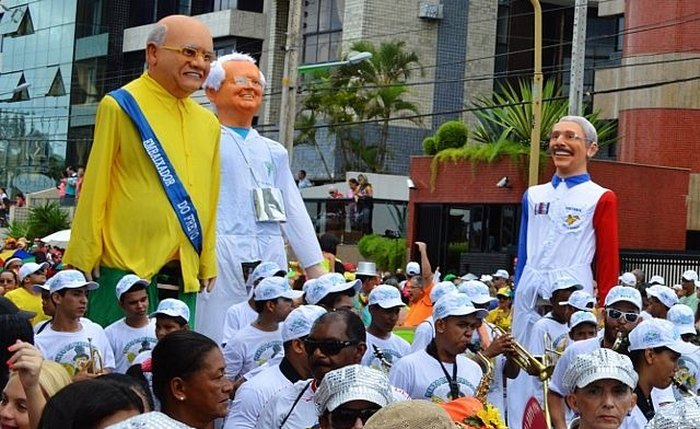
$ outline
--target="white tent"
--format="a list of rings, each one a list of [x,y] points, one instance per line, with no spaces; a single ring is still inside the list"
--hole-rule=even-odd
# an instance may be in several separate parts
[[[41,241],[49,245],[65,249],[67,245],[70,240],[71,230],[67,228],[66,230],[62,230],[51,234],[41,239]]]

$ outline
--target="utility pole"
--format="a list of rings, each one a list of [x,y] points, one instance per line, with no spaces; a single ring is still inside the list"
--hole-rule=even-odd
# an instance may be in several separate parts
[[[301,44],[301,32],[302,0],[289,0],[288,27],[285,48],[284,73],[282,83],[282,89],[280,109],[279,128],[279,139],[281,144],[285,146],[288,151],[290,166],[293,158],[294,130],[296,111],[296,89],[298,73],[299,57],[299,51]],[[278,0],[278,4],[284,1]]]
[[[532,105],[533,123],[533,127],[531,133],[531,143],[529,165],[529,186],[533,186],[538,184],[539,176],[539,161],[540,151],[542,104],[542,90],[543,86],[542,63],[542,8],[539,0],[530,0],[534,8],[534,74],[532,91],[533,97]]]
[[[571,65],[569,91],[569,104],[568,115],[582,116],[583,93],[585,61],[586,41],[587,12],[588,4],[588,0],[576,0],[575,5],[572,44]]]

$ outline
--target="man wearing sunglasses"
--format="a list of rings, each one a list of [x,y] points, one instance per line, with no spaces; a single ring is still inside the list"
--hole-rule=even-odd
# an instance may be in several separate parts
[[[123,317],[114,294],[116,283],[129,272],[150,281],[161,272],[168,277],[166,281],[153,281],[148,289],[150,311],[164,298],[180,298],[195,315],[196,292],[213,288],[217,270],[215,248],[216,211],[219,186],[219,124],[213,114],[189,97],[202,86],[214,57],[212,36],[204,24],[192,17],[173,14],[159,21],[147,37],[145,49],[147,69],[141,76],[102,99],[97,110],[94,141],[89,158],[64,262],[83,271],[89,281],[94,277],[101,287],[90,294],[89,317],[104,327]]]
[[[219,196],[217,227],[217,255],[222,286],[207,294],[199,295],[197,306],[207,310],[197,314],[197,329],[217,341],[222,337],[223,314],[228,307],[247,298],[242,266],[253,261],[270,261],[287,268],[286,238],[308,278],[317,278],[326,271],[320,266],[324,260],[313,226],[290,169],[288,152],[281,144],[260,135],[252,125],[263,100],[266,82],[253,57],[245,53],[234,52],[220,58],[212,64],[211,72],[203,86],[208,98],[215,107],[221,126],[221,185]]]
[[[256,429],[299,429],[313,427],[318,424],[318,415],[314,403],[315,394],[321,382],[330,371],[359,363],[367,349],[365,328],[359,316],[347,310],[339,310],[324,314],[316,320],[308,336],[304,341],[312,377],[310,380],[300,381],[280,392],[267,403],[258,420]]]
[[[46,271],[49,264],[45,262],[40,264],[29,262],[20,267],[19,274],[20,287],[7,293],[5,297],[11,301],[19,308],[23,310],[35,313],[37,315],[30,321],[33,325],[51,318],[43,312],[41,293],[33,289],[33,285],[42,285],[47,282]]]
[[[236,393],[223,429],[250,429],[254,428],[265,405],[275,394],[299,381],[308,379],[310,375],[309,361],[304,344],[304,340],[309,334],[312,326],[316,319],[327,312],[324,308],[313,305],[305,305],[297,308],[291,312],[283,324],[282,331],[282,337],[284,349],[284,356],[279,364],[269,366],[241,385]]]
[[[600,348],[610,348],[627,355],[629,333],[643,319],[639,316],[642,306],[642,300],[640,292],[633,288],[622,286],[615,286],[609,292],[605,299],[604,327],[601,335],[595,338],[576,342],[569,345],[557,363],[550,384],[548,402],[552,419],[553,429],[566,429],[568,421],[573,420],[573,414],[567,411],[564,404],[563,398],[566,393],[563,387],[563,378],[566,371],[576,356],[594,351]],[[673,393],[671,389],[667,389],[653,392],[661,403],[673,401]],[[618,333],[621,334],[622,342],[618,341]]]
[[[435,321],[435,337],[426,348],[404,357],[393,365],[389,377],[392,384],[408,393],[411,398],[444,402],[464,396],[474,395],[483,373],[478,364],[466,357],[464,353],[471,341],[473,332],[481,325],[483,319],[489,313],[485,310],[475,308],[463,293],[453,292],[440,297],[433,306],[433,317]]]
[[[556,279],[565,276],[573,277],[588,293],[593,294],[593,280],[598,281],[598,301],[601,305],[610,288],[616,284],[619,271],[617,205],[617,197],[613,192],[593,182],[587,170],[588,162],[598,151],[597,130],[587,119],[577,116],[565,116],[553,127],[549,141],[549,149],[555,168],[555,174],[549,183],[533,186],[526,191],[523,197],[515,287],[512,332],[516,340],[522,344],[526,344],[534,324],[540,317],[535,310],[538,295],[548,299],[547,293]],[[520,429],[522,423],[511,424],[511,429]],[[596,261],[594,274],[590,268],[594,257]]]

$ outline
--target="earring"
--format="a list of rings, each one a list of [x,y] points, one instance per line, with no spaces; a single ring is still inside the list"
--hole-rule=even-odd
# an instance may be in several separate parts
[[[179,396],[177,399],[180,401],[184,401],[185,399],[185,397],[183,396]]]

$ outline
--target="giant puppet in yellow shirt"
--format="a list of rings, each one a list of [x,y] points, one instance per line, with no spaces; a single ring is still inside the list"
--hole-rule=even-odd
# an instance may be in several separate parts
[[[199,279],[216,278],[215,234],[217,201],[219,192],[219,149],[220,129],[218,121],[213,114],[188,97],[177,99],[146,73],[124,87],[135,99],[155,133],[197,210],[203,233],[203,250],[199,256],[184,233],[162,186],[153,163],[147,155],[135,126],[112,97],[104,97],[97,110],[95,134],[77,210],[72,226],[71,239],[63,261],[86,272],[100,266],[134,273],[142,278],[151,279],[167,262],[180,260],[185,293],[197,293],[200,289]],[[90,300],[90,317],[104,325],[122,317],[112,286],[109,291],[101,291],[99,304]],[[102,290],[106,285],[99,280]]]

